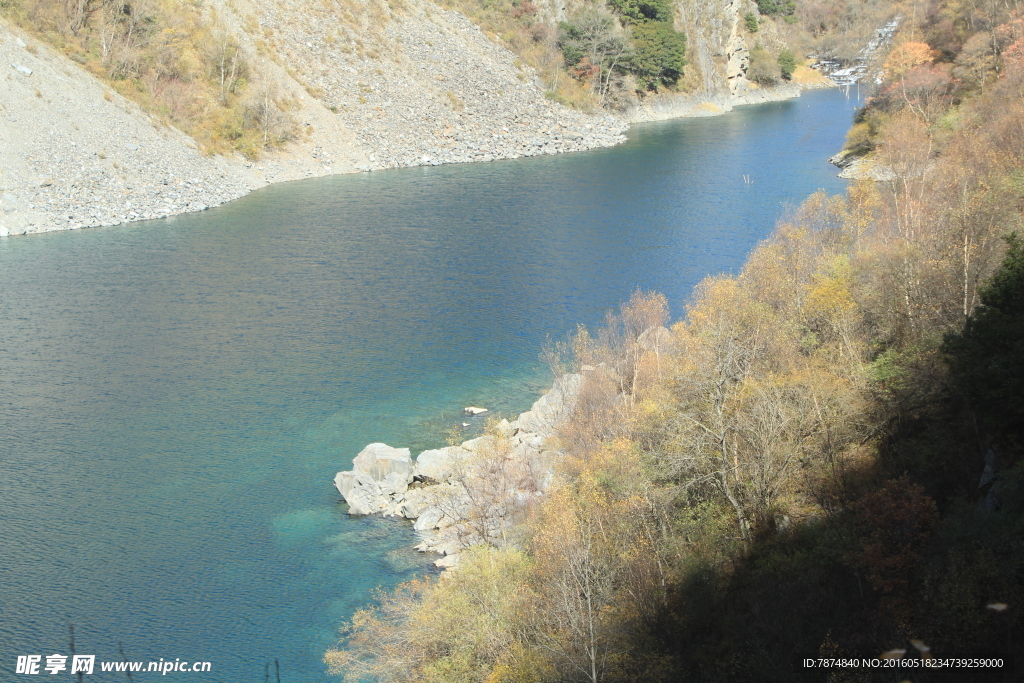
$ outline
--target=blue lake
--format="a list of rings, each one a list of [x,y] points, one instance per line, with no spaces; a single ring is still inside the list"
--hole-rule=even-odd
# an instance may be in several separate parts
[[[408,524],[347,516],[330,479],[373,440],[420,449],[442,445],[464,405],[483,405],[509,414],[525,410],[550,382],[537,358],[546,337],[560,338],[580,323],[593,325],[637,288],[664,292],[678,317],[694,285],[707,274],[736,270],[782,214],[819,188],[835,194],[846,187],[825,159],[841,147],[854,103],[835,90],[808,93],[798,100],[743,108],[723,116],[633,126],[626,144],[601,151],[491,163],[406,169],[282,184],[204,213],[126,226],[0,240],[0,679],[13,680],[17,655],[69,653],[68,625],[74,624],[76,652],[112,660],[181,660],[212,662],[209,674],[167,674],[162,681],[260,683],[276,659],[283,683],[331,682],[320,661],[344,621],[380,587],[391,586],[425,567]],[[91,681],[127,680],[98,670]]]

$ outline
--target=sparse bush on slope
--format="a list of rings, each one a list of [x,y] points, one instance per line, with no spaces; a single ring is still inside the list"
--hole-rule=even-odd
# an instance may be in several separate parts
[[[235,151],[252,158],[269,148],[278,146],[300,133],[287,113],[292,103],[278,95],[276,81],[266,63],[245,53],[238,41],[217,20],[215,15],[194,3],[175,0],[144,0],[128,3],[117,0],[86,0],[68,3],[55,0],[5,0],[0,11],[64,53],[148,111],[194,137],[209,152]]]

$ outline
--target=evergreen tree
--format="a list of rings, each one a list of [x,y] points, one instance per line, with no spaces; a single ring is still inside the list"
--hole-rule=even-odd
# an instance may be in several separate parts
[[[633,39],[635,52],[631,65],[631,70],[645,89],[654,90],[659,86],[674,84],[681,76],[685,65],[686,35],[673,29],[672,23],[652,21],[637,25],[633,29]]]
[[[1014,232],[1006,238],[1008,249],[1003,264],[980,293],[981,305],[968,319],[961,334],[947,335],[943,348],[948,357],[954,381],[981,416],[988,427],[1001,434],[1020,434],[1024,419],[1024,244]]]

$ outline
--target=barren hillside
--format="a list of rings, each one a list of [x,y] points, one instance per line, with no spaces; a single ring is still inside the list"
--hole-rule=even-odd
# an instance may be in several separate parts
[[[602,5],[504,0],[489,14],[469,0],[458,10],[425,0],[215,0],[204,4],[88,0],[76,16],[54,0],[10,0],[0,16],[0,63],[7,72],[0,80],[0,234],[18,234],[120,223],[203,209],[240,196],[267,183],[330,174],[417,165],[481,161],[575,151],[618,144],[629,121],[722,113],[737,104],[797,96],[801,88],[825,84],[821,78],[761,85],[747,78],[752,49],[779,55],[787,44],[771,19],[749,24],[759,7],[751,0],[681,1],[667,5],[660,25],[687,44],[686,67],[668,87],[665,75],[646,81],[607,66],[618,90],[615,98],[596,97],[595,72],[562,64],[566,28],[586,11],[600,11],[610,36],[628,48],[632,28]]]

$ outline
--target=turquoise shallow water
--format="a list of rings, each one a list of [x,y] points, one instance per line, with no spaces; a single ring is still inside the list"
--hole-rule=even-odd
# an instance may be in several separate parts
[[[525,410],[548,382],[536,358],[546,335],[562,336],[579,322],[593,324],[637,287],[663,291],[678,316],[694,284],[707,274],[736,269],[784,210],[820,187],[834,193],[844,188],[824,159],[840,147],[853,107],[838,91],[823,91],[788,102],[745,108],[724,116],[635,126],[622,147],[585,153],[487,164],[408,169],[277,185],[202,214],[121,227],[0,240],[0,678],[13,680],[16,655],[68,653],[68,623],[75,624],[77,652],[119,661],[119,642],[129,659],[209,660],[211,674],[168,674],[163,680],[260,682],[267,662],[278,661],[284,683],[328,681],[319,657],[334,640],[336,628],[379,587],[388,587],[424,567],[402,522],[348,518],[329,481],[365,444],[377,440],[420,449],[442,444],[462,405],[483,405],[509,413]],[[124,680],[124,674],[95,674],[92,681]]]

